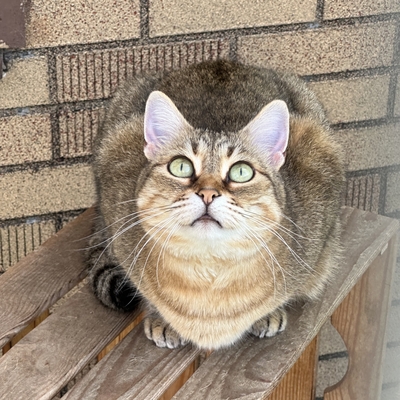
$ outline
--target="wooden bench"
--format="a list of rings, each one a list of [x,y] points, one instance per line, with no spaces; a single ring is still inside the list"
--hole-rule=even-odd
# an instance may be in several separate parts
[[[0,359],[0,398],[8,400],[35,399],[51,399],[90,362],[97,357],[99,361],[62,399],[169,399],[175,395],[174,399],[281,399],[292,400],[313,399],[316,373],[318,333],[324,322],[332,316],[332,323],[343,337],[349,352],[349,368],[345,377],[337,386],[326,390],[325,399],[377,400],[381,387],[381,365],[383,354],[388,303],[396,252],[398,221],[359,210],[344,208],[342,212],[344,257],[337,276],[319,302],[299,304],[290,311],[288,329],[273,339],[258,339],[251,337],[229,349],[203,354],[190,345],[176,350],[160,349],[144,337],[140,313],[120,313],[103,307],[94,297],[85,284],[50,315],[48,309],[87,276],[82,249],[86,246],[94,215],[93,209],[88,210],[51,238],[42,246],[0,277],[0,347],[4,348],[4,355]],[[109,351],[118,342],[118,346]]]

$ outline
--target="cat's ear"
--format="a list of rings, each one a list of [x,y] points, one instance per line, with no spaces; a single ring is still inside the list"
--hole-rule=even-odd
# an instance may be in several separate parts
[[[144,151],[145,154],[148,159],[153,159],[162,148],[166,144],[171,140],[179,135],[183,127],[190,125],[188,123],[176,107],[170,98],[160,91],[153,91],[149,96],[146,105],[144,117],[144,133],[146,144]]]
[[[247,134],[258,149],[265,154],[271,165],[278,170],[285,162],[285,153],[289,137],[289,112],[286,103],[281,100],[274,100],[264,107],[248,125],[243,130]]]

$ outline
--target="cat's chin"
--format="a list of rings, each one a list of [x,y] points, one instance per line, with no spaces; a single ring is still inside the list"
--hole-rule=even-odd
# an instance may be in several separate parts
[[[212,217],[207,214],[199,218],[194,221],[191,226],[194,227],[209,231],[216,228],[222,229],[222,226],[219,221],[218,221]]]
[[[223,228],[220,223],[215,220],[207,219],[194,221],[190,226],[184,226],[176,233],[185,245],[193,245],[193,243],[201,244],[203,246],[212,248],[217,247],[221,247],[221,245],[228,245],[236,242],[242,239],[237,231],[232,229]]]

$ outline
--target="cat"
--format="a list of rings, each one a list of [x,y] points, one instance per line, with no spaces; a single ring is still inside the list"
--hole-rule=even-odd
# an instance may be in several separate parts
[[[189,342],[200,348],[212,350],[229,346],[250,334],[261,338],[273,336],[286,329],[287,322],[286,305],[296,299],[316,299],[334,272],[340,250],[338,237],[340,232],[339,209],[344,174],[341,149],[335,141],[320,103],[302,80],[292,74],[222,60],[202,63],[176,71],[136,76],[117,91],[110,104],[96,142],[93,166],[98,196],[96,228],[90,244],[90,280],[95,294],[106,306],[131,311],[144,302],[148,310],[144,325],[145,335],[160,347],[176,348]]]

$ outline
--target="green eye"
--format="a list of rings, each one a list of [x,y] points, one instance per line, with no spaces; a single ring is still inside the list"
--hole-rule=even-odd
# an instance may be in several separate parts
[[[194,171],[193,164],[188,159],[181,157],[174,159],[169,165],[169,172],[173,175],[180,178],[188,178],[192,176]]]
[[[254,176],[254,172],[251,166],[245,163],[241,162],[235,164],[230,168],[229,173],[229,178],[233,181],[238,183],[242,183],[250,181],[253,177]]]

